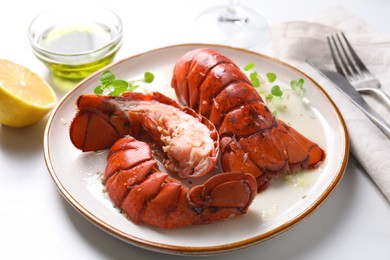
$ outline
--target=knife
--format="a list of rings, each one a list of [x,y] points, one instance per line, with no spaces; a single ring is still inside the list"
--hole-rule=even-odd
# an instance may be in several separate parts
[[[380,130],[390,139],[390,125],[375,111],[371,108],[368,104],[361,96],[357,90],[350,84],[346,78],[337,72],[322,68],[312,62],[312,61],[308,60],[307,61],[311,66],[322,74],[326,78],[335,84],[338,89],[358,107],[373,123],[377,125]]]

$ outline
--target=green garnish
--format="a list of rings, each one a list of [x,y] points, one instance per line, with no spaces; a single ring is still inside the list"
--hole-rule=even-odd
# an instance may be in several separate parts
[[[145,72],[144,75],[144,80],[146,83],[150,83],[153,82],[154,78],[154,74],[153,74],[150,72]]]
[[[246,71],[248,71],[254,68],[255,66],[255,64],[254,63],[250,63],[248,64],[244,67],[245,72]]]
[[[284,108],[287,106],[281,105],[283,100],[282,100],[284,92],[292,92],[297,94],[302,97],[305,91],[303,87],[304,79],[301,78],[297,80],[292,80],[290,83],[290,89],[286,89],[282,90],[279,85],[275,85],[271,84],[268,88],[269,83],[273,83],[277,80],[277,75],[273,72],[269,72],[265,74],[266,80],[261,77],[255,69],[255,63],[248,63],[243,69],[249,73],[249,78],[252,84],[263,97],[266,102],[268,107],[275,106],[275,110],[272,112],[276,118],[277,113],[276,109],[280,108]],[[258,87],[263,86],[260,88]]]
[[[109,70],[105,70],[100,76],[100,80],[101,84],[97,86],[94,90],[94,94],[104,94],[104,92],[108,92],[107,96],[108,95],[113,96],[118,96],[125,92],[129,92],[133,91],[141,85],[135,83],[145,82],[143,83],[149,83],[153,82],[154,78],[154,74],[150,72],[144,72],[144,78],[140,80],[127,81],[119,79],[116,79],[114,74]]]
[[[271,72],[270,72],[266,74],[266,76],[269,82],[272,83],[276,80],[277,77],[275,73]]]
[[[249,77],[253,86],[253,87],[257,88],[260,87],[260,80],[258,76],[257,72],[251,72],[249,75]]]
[[[271,90],[271,94],[275,96],[280,97],[283,95],[283,91],[281,90],[279,85],[274,85]]]
[[[293,80],[290,82],[290,86],[293,91],[301,96],[304,94],[305,90],[303,87],[304,81],[304,79],[300,78],[302,79],[297,80]]]

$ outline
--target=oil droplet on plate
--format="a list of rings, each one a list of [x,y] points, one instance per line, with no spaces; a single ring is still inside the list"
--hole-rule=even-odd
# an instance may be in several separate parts
[[[273,219],[278,213],[279,211],[279,207],[275,205],[273,205],[273,206],[267,209],[264,209],[262,212],[262,220],[265,221],[269,221]]]

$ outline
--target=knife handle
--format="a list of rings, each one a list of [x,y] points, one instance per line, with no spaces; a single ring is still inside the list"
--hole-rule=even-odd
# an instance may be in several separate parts
[[[355,105],[359,107],[373,123],[377,125],[380,130],[389,138],[390,138],[390,125],[375,111],[365,102],[360,102],[352,101],[356,104]]]
[[[361,93],[366,93],[370,92],[373,93],[382,99],[389,108],[390,106],[390,98],[382,89],[376,88],[366,87],[368,88],[363,87],[359,87],[357,90]]]

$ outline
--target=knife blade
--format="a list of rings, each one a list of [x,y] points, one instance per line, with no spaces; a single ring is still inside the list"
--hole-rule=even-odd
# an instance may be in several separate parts
[[[390,125],[374,110],[370,107],[368,103],[364,100],[360,94],[348,81],[344,76],[335,71],[330,70],[322,68],[311,61],[307,60],[310,65],[326,78],[335,84],[338,89],[356,106],[375,124],[376,124],[381,131],[390,139]]]

